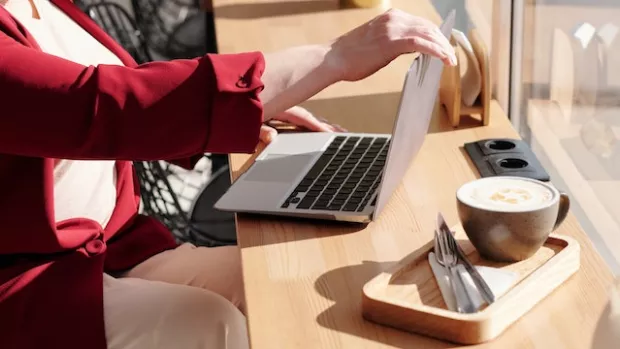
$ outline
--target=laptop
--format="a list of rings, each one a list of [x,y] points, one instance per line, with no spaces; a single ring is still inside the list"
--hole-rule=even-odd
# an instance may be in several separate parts
[[[438,92],[443,66],[442,60],[426,55],[421,55],[412,62],[406,75],[392,134],[338,133],[315,132],[282,134],[275,138],[256,159],[253,165],[237,179],[215,205],[217,210],[316,219],[366,223],[374,220],[384,208],[421,148],[428,130]],[[453,26],[455,14],[452,10],[441,26],[442,33],[449,38]]]

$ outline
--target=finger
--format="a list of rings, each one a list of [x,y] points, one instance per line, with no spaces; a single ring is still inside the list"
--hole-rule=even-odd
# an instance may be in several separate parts
[[[413,45],[424,45],[428,47],[427,53],[442,59],[446,64],[455,65],[456,63],[456,55],[453,47],[445,36],[433,23],[426,25],[419,25],[409,26],[402,24],[398,26],[401,33],[397,37],[403,38],[405,44],[398,45],[399,53],[403,53],[403,48],[407,54],[412,48],[406,43],[408,39],[416,41]],[[422,50],[413,48],[413,51],[423,52]]]
[[[450,41],[451,32],[450,34],[449,32],[447,37],[444,33],[443,33],[439,27],[434,27],[433,31],[432,31],[443,43],[446,47],[454,49],[453,48],[452,44]]]
[[[330,121],[326,119],[321,117],[317,117],[317,119],[325,124],[334,132],[347,132],[349,131],[345,128],[338,124],[333,124],[329,122]]]
[[[409,31],[411,33],[407,36],[415,37],[419,37],[431,43],[438,45],[440,50],[445,56],[449,58],[451,63],[456,64],[456,56],[454,48],[447,37],[436,27],[432,28],[424,27],[418,27],[417,29]]]
[[[412,27],[405,31],[410,36],[419,36],[430,41],[435,43],[441,46],[444,52],[448,55],[454,55],[454,49],[448,38],[444,35],[438,27],[432,24],[425,26],[420,26]]]
[[[452,62],[456,64],[456,52],[454,52],[454,48],[450,42],[450,39],[443,34],[439,28],[435,27],[433,30],[429,31],[426,35],[428,35],[428,39],[433,42],[440,45],[443,49],[443,52],[449,57]]]
[[[265,125],[262,125],[260,130],[259,139],[263,142],[268,144],[269,143],[273,141],[277,135],[277,131],[273,128]]]
[[[447,48],[451,47],[450,43],[443,34],[437,24],[426,18],[413,16],[403,11],[394,11],[394,16],[400,18],[396,21],[402,29],[402,32],[408,36],[422,36],[428,39],[430,39]]]
[[[278,119],[284,121],[303,127],[311,131],[324,132],[332,132],[332,130],[327,123],[320,122],[316,117],[314,117],[311,113],[305,109],[300,107],[294,107],[278,115]]]
[[[414,36],[397,40],[397,45],[401,53],[418,52],[436,57],[442,60],[444,64],[451,65],[456,65],[456,57],[445,52],[442,47],[438,44],[418,36]]]
[[[332,124],[329,126],[332,126],[335,132],[348,132],[348,130],[340,125],[336,124]]]

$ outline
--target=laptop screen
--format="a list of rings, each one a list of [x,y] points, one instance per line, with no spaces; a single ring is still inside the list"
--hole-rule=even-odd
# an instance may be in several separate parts
[[[412,64],[406,76],[396,120],[392,134],[391,143],[378,196],[376,208],[374,214],[377,215],[382,211],[421,148],[428,130],[438,92],[439,86],[444,64],[440,59],[426,55],[420,55]],[[441,27],[442,33],[449,38],[451,34],[455,19],[454,9],[447,17]]]

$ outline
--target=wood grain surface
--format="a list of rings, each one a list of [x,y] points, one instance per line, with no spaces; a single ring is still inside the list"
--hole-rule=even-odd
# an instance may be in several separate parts
[[[478,174],[462,149],[464,143],[486,138],[519,137],[496,102],[492,102],[489,126],[480,126],[479,121],[463,118],[458,129],[453,129],[441,109],[437,109],[423,147],[397,191],[378,220],[366,226],[242,215],[237,216],[238,241],[241,248],[251,344],[253,349],[300,348],[455,348],[455,344],[378,325],[363,319],[361,310],[362,288],[364,284],[401,259],[430,241],[437,211],[442,211],[450,226],[458,223],[454,193],[461,184],[477,178]],[[494,341],[478,346],[482,348],[589,348],[595,326],[607,299],[607,293],[612,283],[612,274],[594,249],[574,217],[569,215],[559,232],[574,238],[581,247],[581,268],[577,273]],[[222,53],[257,50],[270,51],[293,45],[324,42],[343,33],[381,13],[382,9],[356,9],[338,10],[338,1],[286,1],[214,0],[218,44]],[[413,56],[402,56],[372,77],[356,83],[339,83],[323,91],[303,105],[316,114],[357,132],[391,132],[405,72]],[[392,0],[394,6],[439,22],[440,18],[429,0]],[[232,176],[236,177],[252,163],[252,156],[244,154],[231,155]]]

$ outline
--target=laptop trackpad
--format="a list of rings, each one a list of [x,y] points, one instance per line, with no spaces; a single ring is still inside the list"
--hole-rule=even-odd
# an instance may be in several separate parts
[[[290,183],[296,180],[301,174],[305,172],[304,170],[310,163],[315,156],[314,154],[302,154],[298,155],[278,154],[269,154],[262,160],[256,162],[246,176],[245,180],[249,181],[270,182]]]

